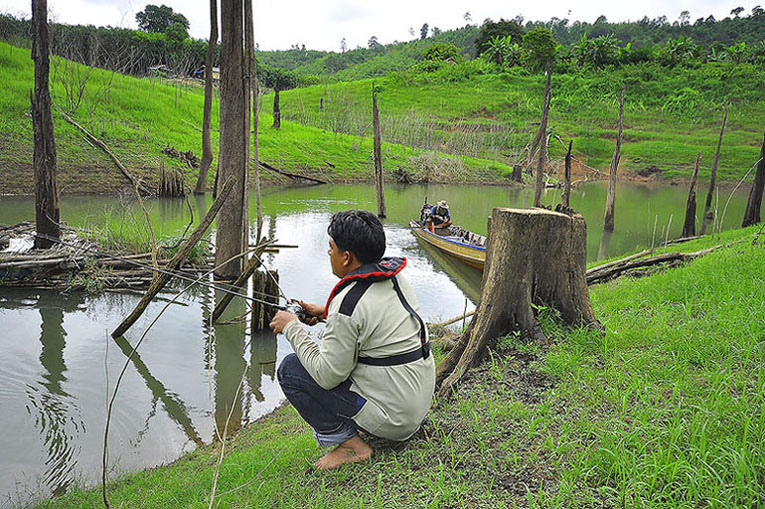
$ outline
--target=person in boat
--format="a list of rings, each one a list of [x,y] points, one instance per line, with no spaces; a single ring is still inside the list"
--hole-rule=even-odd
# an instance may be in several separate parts
[[[326,329],[319,345],[313,341],[296,316],[285,311],[277,312],[269,326],[276,332],[283,332],[295,352],[284,359],[278,368],[277,377],[285,395],[300,414],[314,429],[314,436],[320,446],[337,446],[315,463],[318,469],[329,469],[370,458],[373,451],[358,431],[392,440],[405,441],[418,430],[430,406],[435,386],[435,363],[430,351],[427,328],[418,311],[417,299],[410,285],[400,273],[406,265],[406,258],[384,258],[385,234],[379,219],[368,211],[350,211],[334,213],[328,227],[330,264],[333,272],[340,280],[332,290],[326,305],[299,303],[312,318],[306,322],[311,326],[320,317],[326,318]]]
[[[450,216],[448,203],[444,200],[440,200],[436,205],[432,207],[427,220],[427,225],[430,230],[441,228],[447,228],[452,225]]]

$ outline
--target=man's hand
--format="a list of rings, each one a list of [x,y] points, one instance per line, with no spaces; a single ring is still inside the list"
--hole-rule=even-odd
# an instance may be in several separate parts
[[[299,303],[305,310],[307,314],[314,317],[305,322],[309,325],[315,325],[324,314],[324,306],[317,304],[307,303],[301,300],[300,299]]]
[[[276,314],[271,322],[270,321],[269,327],[277,334],[282,332],[288,323],[299,320],[297,316],[286,311],[280,311],[276,313]]]

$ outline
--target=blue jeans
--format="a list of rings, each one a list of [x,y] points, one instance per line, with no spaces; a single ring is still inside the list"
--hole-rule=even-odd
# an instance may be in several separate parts
[[[292,353],[285,357],[278,369],[277,378],[286,397],[301,415],[314,429],[314,435],[319,446],[329,446],[343,443],[357,435],[358,425],[350,418],[360,410],[367,400],[350,389],[351,381],[347,380],[331,390],[324,389],[313,379],[300,362],[296,354]]]

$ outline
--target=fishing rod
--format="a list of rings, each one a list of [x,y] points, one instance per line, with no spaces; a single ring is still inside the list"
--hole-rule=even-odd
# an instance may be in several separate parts
[[[107,258],[127,263],[146,270],[150,270],[219,291],[252,302],[287,311],[298,316],[302,321],[306,321],[313,317],[294,299],[288,299],[278,284],[277,280],[272,276],[271,277],[281,295],[276,298],[284,298],[287,303],[283,305],[249,296],[238,291],[233,290],[208,282],[204,282],[183,272],[167,270],[141,263],[131,259],[108,253],[103,252],[89,246],[80,246],[44,234],[34,233],[37,237],[74,249],[86,251],[102,258]],[[266,295],[262,292],[254,292],[262,295]],[[266,264],[258,257],[261,264]]]

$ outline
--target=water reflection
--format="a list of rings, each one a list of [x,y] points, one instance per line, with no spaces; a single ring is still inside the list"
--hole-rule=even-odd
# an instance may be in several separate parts
[[[114,341],[144,381],[152,396],[152,409],[149,414],[144,431],[148,426],[148,421],[153,416],[157,401],[161,402],[167,414],[192,442],[199,446],[205,444],[196,430],[185,405],[178,394],[168,390],[160,380],[153,376],[148,368],[139,355],[125,338],[121,336]]]
[[[246,362],[244,358],[246,322],[244,318],[246,313],[246,305],[244,300],[236,298],[232,300],[218,321],[213,324],[214,366],[215,377],[214,390],[214,416],[217,429],[217,433],[220,437],[229,436],[238,430],[242,426],[243,408],[243,399],[242,382],[245,374]],[[216,303],[220,301],[225,294],[216,290]]]
[[[53,495],[64,494],[72,481],[71,475],[77,464],[77,458],[80,448],[75,446],[77,435],[86,431],[73,397],[65,391],[63,385],[67,380],[65,375],[67,368],[64,358],[64,350],[66,346],[66,332],[63,326],[64,312],[77,310],[84,301],[76,296],[60,300],[57,294],[50,292],[42,292],[39,297],[37,303],[41,319],[41,351],[39,359],[43,370],[42,379],[35,384],[28,384],[26,393],[28,398],[27,412],[34,413],[35,424],[43,438],[46,455],[43,477],[44,482]]]

